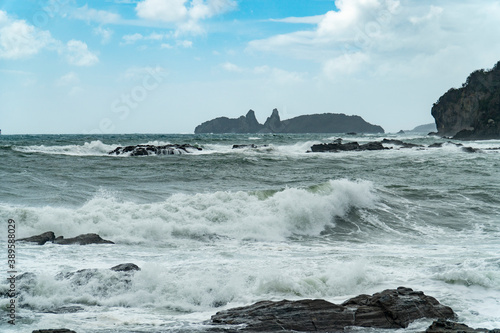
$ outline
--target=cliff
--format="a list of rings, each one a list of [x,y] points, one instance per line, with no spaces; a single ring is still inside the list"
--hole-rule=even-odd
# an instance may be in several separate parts
[[[478,70],[471,73],[461,88],[457,89],[452,88],[447,92],[433,105],[431,113],[435,120],[438,134],[444,136],[452,136],[457,139],[496,139],[500,138],[500,61],[490,71]]]
[[[242,116],[236,119],[232,119],[225,117],[220,117],[203,123],[195,128],[195,134],[204,133],[345,133],[349,132],[364,133],[385,133],[382,127],[368,123],[358,116],[348,116],[344,114],[321,114],[305,115],[281,121],[278,109],[274,109],[271,115],[262,126],[256,119],[254,111],[250,110],[246,116]]]

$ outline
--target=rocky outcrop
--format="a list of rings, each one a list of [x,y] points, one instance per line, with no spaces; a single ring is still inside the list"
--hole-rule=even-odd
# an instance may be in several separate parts
[[[132,263],[127,263],[123,264],[120,264],[115,266],[111,268],[111,270],[116,271],[126,272],[133,271],[140,271],[141,269],[136,265]]]
[[[39,245],[43,245],[47,242],[53,242],[55,239],[55,235],[53,232],[49,231],[41,234],[30,237],[18,239],[17,241],[32,242],[36,243]]]
[[[464,324],[452,322],[446,320],[440,319],[433,322],[430,327],[426,331],[426,333],[500,333],[500,329],[495,329],[491,330],[479,328],[480,329],[474,329]]]
[[[42,234],[26,238],[19,239],[18,241],[31,242],[37,243],[39,245],[43,245],[47,242],[51,242],[57,244],[63,245],[76,244],[82,245],[95,244],[114,244],[114,242],[108,240],[102,239],[99,235],[94,233],[84,234],[71,238],[67,238],[65,239],[62,235],[56,238],[53,232],[49,231]]]
[[[118,147],[112,151],[107,154],[112,155],[122,155],[137,156],[160,155],[175,155],[179,154],[190,153],[190,150],[202,150],[201,148],[197,147],[187,144],[180,145],[176,144],[171,144],[167,145],[158,146],[152,145],[139,145],[122,147]]]
[[[335,141],[337,142],[330,143],[316,144],[311,147],[311,152],[330,152],[353,151],[379,150],[390,149],[383,146],[381,142],[370,142],[366,144],[361,145],[357,142],[353,142],[343,143],[339,141]]]
[[[249,110],[246,116],[242,116],[236,119],[233,119],[225,117],[220,117],[203,123],[195,128],[195,134],[202,133],[256,133],[261,131],[265,127],[258,122],[255,116],[255,112],[253,110]]]
[[[482,70],[478,70],[470,74],[470,75],[460,89],[451,89],[438,99],[432,108],[431,114],[435,119],[438,135],[451,137],[452,136],[456,139],[496,139],[500,138],[500,62],[498,62],[493,69],[488,71]]]
[[[231,309],[216,313],[211,319],[213,325],[242,325],[239,331],[260,332],[294,331],[309,332],[313,331],[320,332],[330,332],[343,331],[345,327],[353,326],[388,329],[393,328],[406,328],[413,321],[424,318],[433,318],[450,319],[456,317],[452,309],[439,303],[434,297],[426,296],[423,292],[415,291],[409,288],[400,287],[396,289],[387,290],[373,295],[361,295],[348,300],[340,305],[335,304],[322,300],[305,300],[291,301],[285,300],[277,302],[267,301],[259,302],[249,306]]]
[[[77,244],[81,245],[98,244],[114,244],[114,242],[107,240],[101,238],[98,234],[90,233],[88,234],[83,234],[72,238],[68,238],[66,239],[62,236],[60,236],[55,239],[54,239],[53,243],[57,244],[66,245]]]
[[[203,123],[195,128],[195,134],[206,133],[346,133],[350,132],[365,133],[384,133],[383,128],[379,126],[370,124],[358,116],[348,116],[344,114],[331,114],[333,113],[305,115],[285,120],[281,120],[277,109],[274,109],[271,115],[262,126],[256,119],[254,111],[250,110],[247,115],[236,119],[231,119],[224,117],[217,118]]]

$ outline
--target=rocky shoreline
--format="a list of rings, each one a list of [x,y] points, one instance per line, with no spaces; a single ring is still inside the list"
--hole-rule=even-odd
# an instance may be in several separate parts
[[[475,329],[454,321],[457,317],[455,313],[450,307],[443,305],[433,297],[426,295],[421,291],[415,291],[410,288],[400,287],[396,289],[390,289],[371,295],[359,295],[340,304],[336,304],[320,299],[307,299],[292,301],[287,300],[279,301],[263,301],[247,306],[234,308],[218,312],[205,323],[207,332],[235,333],[240,332],[345,332],[347,328],[359,327],[377,329],[394,330],[408,327],[413,321],[421,319],[434,319],[433,323],[428,327],[425,333],[500,333],[500,329]],[[134,264],[128,263],[115,266],[111,270],[130,274],[141,269]],[[87,278],[95,274],[95,270],[82,270],[73,273],[69,273],[60,277],[65,279],[72,278],[77,275]],[[35,330],[31,333],[77,333],[69,329],[62,328],[58,329],[49,329]]]

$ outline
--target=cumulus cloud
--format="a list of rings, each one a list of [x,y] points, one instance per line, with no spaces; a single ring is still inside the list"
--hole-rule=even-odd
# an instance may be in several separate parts
[[[141,19],[172,23],[176,24],[177,34],[187,33],[196,34],[204,33],[204,29],[200,26],[200,21],[225,13],[236,8],[236,1],[232,0],[143,0],[138,3],[136,7],[136,13]]]
[[[81,41],[75,40],[71,40],[67,42],[65,51],[68,62],[73,65],[78,66],[90,66],[94,65],[99,62],[98,56],[89,50],[87,44]]]
[[[271,52],[319,62],[325,76],[331,78],[360,71],[387,74],[396,69],[417,75],[422,72],[418,67],[426,64],[446,62],[442,57],[450,57],[450,52],[457,52],[451,61],[466,60],[476,53],[477,44],[488,45],[500,35],[500,4],[493,0],[485,0],[480,4],[472,0],[457,2],[445,1],[436,6],[435,2],[428,0],[418,1],[396,0],[335,0],[337,11],[330,11],[322,16],[313,30],[301,30],[285,34],[275,35],[265,39],[251,41],[247,46],[250,51]],[[492,46],[476,57],[494,59],[498,56],[500,46]],[[282,19],[283,22],[301,22],[296,18]]]
[[[56,44],[56,40],[52,38],[50,32],[40,30],[29,24],[23,20],[16,20],[9,18],[6,12],[0,10],[0,58],[11,59],[15,59],[26,58],[35,55],[45,48],[52,47]]]

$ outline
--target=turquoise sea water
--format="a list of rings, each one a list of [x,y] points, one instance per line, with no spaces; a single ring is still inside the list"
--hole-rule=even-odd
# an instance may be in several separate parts
[[[7,324],[8,284],[2,285],[0,331],[5,332],[30,332],[35,329],[65,327],[80,332],[180,332],[203,331],[210,316],[223,309],[249,304],[261,300],[320,298],[339,303],[355,295],[404,286],[423,291],[454,309],[462,322],[474,327],[500,327],[500,149],[500,141],[474,141],[463,144],[480,150],[472,154],[439,138],[420,135],[344,136],[345,141],[369,142],[388,137],[423,145],[419,148],[404,149],[390,144],[390,150],[334,153],[306,153],[312,144],[331,141],[342,135],[136,135],[99,136],[67,135],[0,136],[0,219],[2,227],[0,243],[4,265],[0,270],[7,277],[7,220],[15,219],[17,239],[48,231],[67,237],[94,232],[117,244],[77,246],[17,244],[16,261],[18,275],[25,273],[16,283],[17,294],[16,327]],[[137,157],[108,155],[117,145],[189,143],[204,150],[187,154]],[[129,275],[110,271],[109,267],[130,261],[141,267],[141,271]],[[430,321],[413,323],[407,331],[422,331]],[[258,148],[231,149],[233,144],[256,144]],[[428,148],[434,142],[444,142],[442,148]]]

